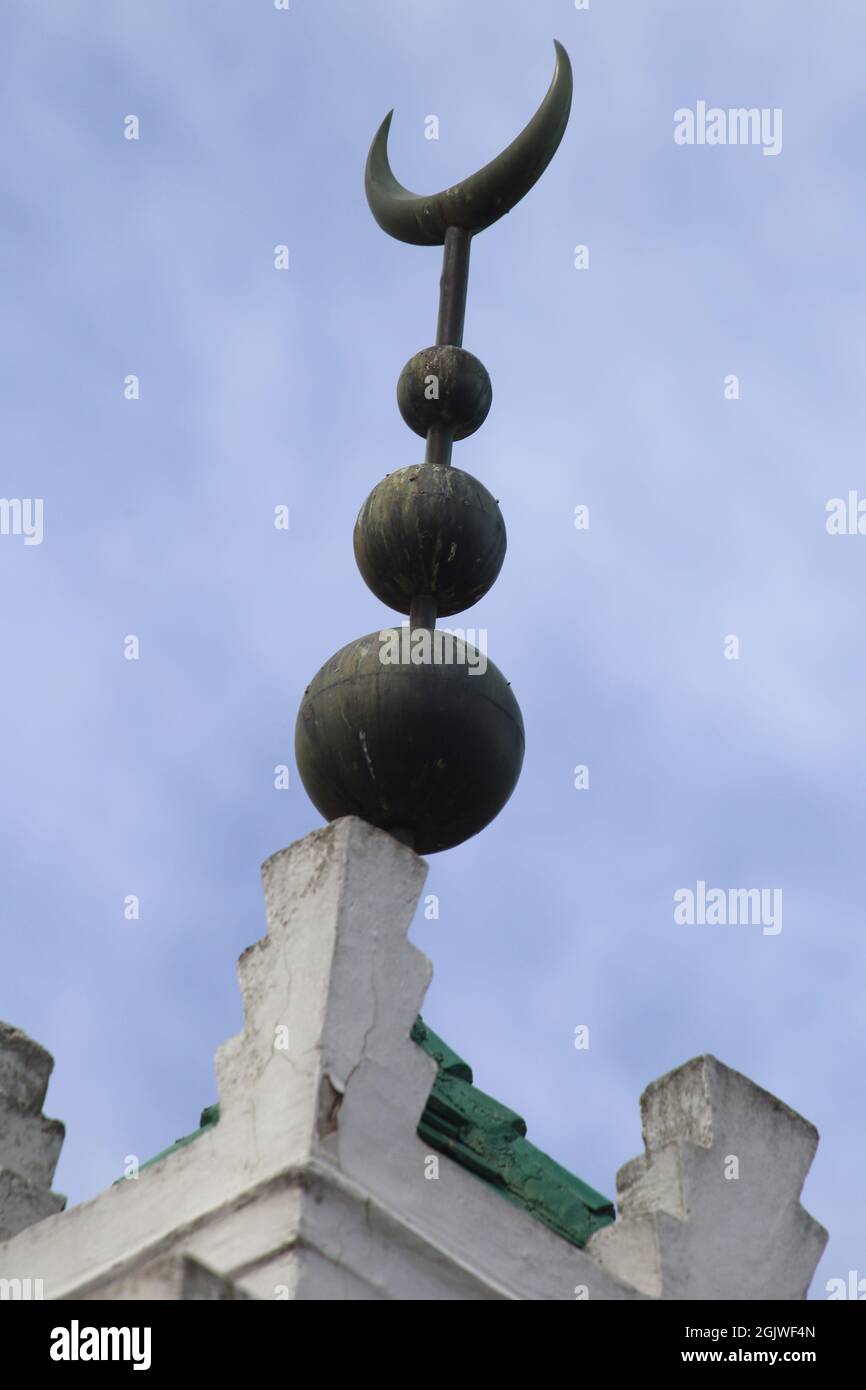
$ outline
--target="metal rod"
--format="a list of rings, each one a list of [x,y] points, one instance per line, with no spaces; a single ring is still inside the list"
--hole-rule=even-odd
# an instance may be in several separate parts
[[[472,233],[461,227],[449,226],[445,234],[442,266],[436,340],[436,346],[447,345],[462,346],[468,283],[470,245]],[[453,441],[453,430],[441,422],[430,426],[426,438],[425,465],[450,466]]]
[[[428,427],[424,463],[428,465],[450,466],[453,440],[453,429],[442,423],[435,423]]]
[[[445,234],[442,269],[440,280],[440,295],[436,344],[462,346],[466,301],[467,297],[471,232],[457,226],[449,226]]]
[[[435,629],[437,613],[437,602],[434,596],[418,596],[411,599],[409,621],[410,631],[420,628]]]

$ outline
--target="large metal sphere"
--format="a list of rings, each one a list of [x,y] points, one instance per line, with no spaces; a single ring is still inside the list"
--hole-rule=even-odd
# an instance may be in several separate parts
[[[438,615],[444,617],[468,609],[489,590],[500,572],[507,546],[505,524],[497,502],[480,482],[455,467],[423,463],[387,475],[372,491],[359,512],[354,531],[355,558],[364,581],[384,604],[408,615],[413,597],[435,597]]]
[[[410,642],[419,642],[418,631],[397,628],[393,639],[376,631],[345,646],[321,668],[302,699],[295,730],[295,757],[306,792],[326,820],[353,814],[384,830],[401,834],[420,855],[448,849],[476,835],[500,812],[516,785],[524,757],[524,729],[520,710],[508,683],[492,662],[474,672],[468,663],[481,658],[474,648],[463,648],[464,662],[390,663],[383,659],[398,644],[411,659]],[[448,645],[434,649],[442,656]]]
[[[479,359],[461,347],[453,345],[441,345],[427,348],[414,355],[404,367],[398,380],[397,393],[398,406],[405,422],[419,435],[426,436],[431,425],[441,423],[452,427],[454,440],[461,440],[476,431],[487,417],[492,400],[492,387],[488,373]]]

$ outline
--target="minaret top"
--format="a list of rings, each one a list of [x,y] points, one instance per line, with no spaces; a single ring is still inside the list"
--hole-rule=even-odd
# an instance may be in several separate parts
[[[432,196],[413,195],[395,179],[388,158],[389,112],[374,138],[366,164],[365,191],[374,219],[392,236],[415,245],[444,246],[435,345],[415,354],[401,371],[397,389],[398,406],[407,425],[426,440],[424,461],[387,474],[363,504],[354,529],[354,554],[363,579],[380,601],[409,617],[409,629],[387,629],[352,641],[325,664],[305,692],[296,724],[296,759],[307,793],[327,820],[353,814],[391,833],[422,854],[450,848],[478,833],[499,813],[515,787],[524,757],[524,723],[509,682],[485,655],[461,637],[436,629],[436,620],[468,609],[485,595],[498,577],[506,551],[506,530],[498,502],[481,482],[451,465],[452,445],[480,428],[493,402],[490,379],[483,363],[462,347],[471,238],[510,211],[538,180],[560,145],[573,99],[571,66],[565,50],[557,41],[555,74],[543,102],[519,136],[488,165],[452,187]]]

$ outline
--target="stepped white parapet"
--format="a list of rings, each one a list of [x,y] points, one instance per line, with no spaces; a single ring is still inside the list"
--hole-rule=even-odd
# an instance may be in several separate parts
[[[46,1118],[41,1111],[54,1061],[51,1055],[18,1029],[0,1021],[0,1239],[7,1240],[34,1223],[63,1209],[66,1199],[50,1190],[64,1137],[64,1126],[60,1121]]]
[[[0,1198],[0,1252],[0,1288],[39,1278],[46,1298],[551,1300],[716,1297],[802,1298],[827,1235],[798,1205],[799,1191],[818,1139],[813,1128],[764,1091],[711,1058],[700,1058],[650,1086],[642,1101],[647,1156],[628,1165],[619,1176],[620,1218],[579,1249],[449,1157],[439,1154],[433,1181],[430,1148],[416,1130],[437,1073],[436,1062],[409,1037],[432,973],[429,962],[406,937],[427,874],[425,862],[389,835],[351,817],[334,822],[267,860],[263,872],[268,931],[239,961],[245,1027],[216,1054],[221,1118],[190,1142],[79,1207],[60,1214],[63,1200],[48,1192],[63,1128],[39,1115],[52,1059],[14,1029],[0,1033]],[[731,1154],[739,1160],[739,1178],[725,1178],[722,1165]]]

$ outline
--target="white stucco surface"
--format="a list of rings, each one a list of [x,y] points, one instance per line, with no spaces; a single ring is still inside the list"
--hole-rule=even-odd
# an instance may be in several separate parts
[[[431,1179],[428,1148],[415,1131],[436,1074],[436,1064],[409,1037],[431,976],[431,964],[406,938],[427,871],[424,862],[397,840],[353,817],[329,825],[273,856],[262,868],[268,932],[242,955],[238,969],[245,1019],[243,1031],[220,1047],[215,1063],[222,1116],[216,1126],[140,1173],[66,1213],[48,1189],[62,1134],[40,1115],[52,1059],[23,1036],[0,1035],[0,1167],[0,1245],[0,1279],[42,1278],[46,1297],[264,1299],[572,1299],[803,1297],[827,1234],[799,1206],[799,1192],[818,1139],[813,1128],[767,1093],[712,1058],[698,1058],[649,1087],[642,1100],[646,1154],[618,1174],[620,1219],[579,1250],[444,1155]],[[723,1159],[739,1156],[740,1178],[723,1177]]]

